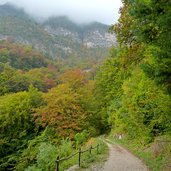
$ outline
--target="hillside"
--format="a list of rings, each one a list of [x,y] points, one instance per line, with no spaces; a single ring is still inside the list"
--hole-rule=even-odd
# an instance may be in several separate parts
[[[98,54],[97,58],[100,59],[104,58],[106,55],[107,49],[111,46],[116,43],[115,41],[115,37],[107,32],[109,26],[99,23],[93,23],[86,25],[79,25],[74,23],[64,16],[62,17],[54,17],[50,18],[42,23],[36,21],[22,10],[15,7],[9,4],[5,4],[0,6],[0,39],[2,40],[6,39],[28,45],[32,45],[35,48],[41,51],[47,55],[54,58],[65,58],[73,55],[80,58],[86,58],[91,56],[93,51],[95,57],[98,51],[102,51]]]
[[[114,44],[116,40],[115,39],[114,35],[112,35],[108,33],[107,32],[109,26],[106,25],[101,23],[95,22],[88,24],[84,25],[80,25],[76,24],[71,21],[67,17],[63,16],[64,17],[52,17],[50,18],[46,21],[43,24],[47,32],[48,32],[53,35],[67,37],[65,38],[69,38],[73,41],[77,43],[83,44],[84,46],[91,47],[98,47],[96,46],[103,47],[109,47]]]
[[[89,166],[83,162],[95,162],[93,155],[101,151],[105,152],[99,143],[92,137],[98,137],[102,140],[105,135],[110,135],[108,142],[114,141],[124,145],[141,158],[146,163],[150,170],[159,171],[170,171],[171,161],[171,58],[171,29],[170,25],[171,17],[171,1],[152,1],[123,0],[123,6],[120,10],[120,17],[117,23],[110,27],[110,31],[116,33],[119,46],[110,48],[107,59],[103,60],[107,52],[112,36],[106,32],[108,26],[95,22],[88,25],[79,25],[72,22],[66,17],[53,17],[41,23],[37,22],[23,11],[7,4],[0,7],[0,33],[1,37],[0,44],[0,171],[6,171],[10,170],[21,171],[54,171],[57,162],[59,165],[59,160],[78,152],[79,156],[83,156],[81,150],[88,149],[87,157],[81,159],[83,166]],[[112,147],[113,154],[116,160],[112,159],[110,163],[116,164],[119,156],[119,166],[124,167],[126,157],[130,159],[121,147],[117,146],[118,155]],[[74,164],[71,157],[69,161],[60,162],[60,171],[65,169]],[[130,164],[131,171],[135,160],[127,160]],[[100,148],[92,151],[96,143]],[[108,164],[103,167],[108,171]]]
[[[48,60],[39,52],[34,49],[33,50],[31,46],[25,46],[17,44],[7,42],[3,41],[0,41],[0,63],[4,64],[7,63],[12,67],[16,69],[25,70],[29,70],[34,68],[47,67],[48,63]]]

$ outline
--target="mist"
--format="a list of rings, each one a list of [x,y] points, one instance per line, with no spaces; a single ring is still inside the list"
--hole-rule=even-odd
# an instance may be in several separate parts
[[[118,14],[119,9],[122,5],[121,0],[69,0],[0,0],[1,5],[8,2],[18,7],[22,8],[28,13],[37,18],[42,19],[46,19],[52,16],[62,16],[66,15],[67,16],[72,20],[77,23],[88,23],[93,21],[97,21],[106,24],[112,24],[116,22],[119,16],[119,12]]]

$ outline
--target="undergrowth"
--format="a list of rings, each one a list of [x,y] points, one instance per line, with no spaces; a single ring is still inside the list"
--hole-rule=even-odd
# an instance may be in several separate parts
[[[98,152],[96,148],[91,150],[91,154],[90,155],[90,151],[84,152],[86,153],[81,153],[81,165],[79,169],[77,166],[77,170],[79,170],[79,171],[86,168],[90,168],[93,165],[97,165],[95,164],[102,163],[107,157],[108,153],[108,149],[106,145],[101,141],[103,140],[97,139],[92,138],[80,149],[85,150],[90,148],[90,146],[95,147],[98,143],[99,145]],[[70,160],[62,161],[60,164],[59,170],[62,171],[74,165],[77,165],[78,167],[78,153],[77,155],[69,159]],[[77,150],[75,151],[73,151],[73,153],[79,151]]]

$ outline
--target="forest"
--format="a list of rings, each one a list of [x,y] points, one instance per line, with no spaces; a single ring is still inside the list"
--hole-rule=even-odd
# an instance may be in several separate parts
[[[137,148],[142,149],[153,146],[157,140],[171,142],[171,42],[171,2],[167,0],[122,0],[123,6],[120,10],[120,17],[117,23],[109,27],[109,32],[116,34],[117,38],[117,46],[112,47],[103,63],[98,64],[93,60],[87,61],[91,69],[86,71],[80,60],[78,64],[73,66],[68,66],[68,63],[61,65],[61,61],[48,58],[43,54],[32,47],[15,43],[8,40],[0,42],[0,170],[33,171],[39,171],[54,170],[58,151],[64,158],[73,151],[77,149],[92,137],[96,137],[103,134],[113,136],[121,133],[125,142],[131,142],[136,144]],[[171,152],[171,145],[164,144],[169,147],[165,151],[159,150],[151,156],[161,163],[161,170],[165,170],[164,166],[170,163]]]
[[[91,137],[97,135],[100,126],[99,119],[100,119],[96,112],[94,96],[93,97],[94,81],[94,70],[87,72],[82,69],[77,68],[61,67],[57,61],[49,59],[39,52],[31,47],[6,41],[2,41],[0,44],[0,64],[1,68],[0,75],[0,132],[0,153],[1,157],[0,161],[1,165],[0,166],[1,170],[13,170],[14,168],[17,170],[33,170],[37,169],[41,170],[51,161],[49,170],[54,170],[56,155],[60,152],[64,156],[69,154],[74,150],[73,147],[77,148]],[[37,165],[40,147],[46,154],[41,164]],[[46,159],[46,155],[51,155],[51,152],[56,149],[52,156],[49,156],[49,160]],[[68,151],[65,151],[66,146]]]

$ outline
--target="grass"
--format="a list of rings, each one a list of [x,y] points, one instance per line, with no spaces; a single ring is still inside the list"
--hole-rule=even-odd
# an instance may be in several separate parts
[[[81,166],[82,167],[77,170],[83,170],[87,168],[90,168],[94,166],[101,166],[106,160],[108,156],[108,148],[101,140],[99,148],[98,153],[97,153],[96,149],[92,151],[91,156],[90,153],[85,153],[85,154],[82,159]]]
[[[79,169],[78,166],[76,170],[80,171],[91,167],[95,165],[100,165],[105,162],[106,158],[107,160],[108,153],[108,149],[106,145],[107,144],[104,144],[102,140],[98,139],[90,139],[87,144],[82,147],[82,151],[83,150],[90,148],[90,146],[94,147],[98,144],[99,144],[99,148],[98,151],[95,149],[91,150],[91,155],[89,151],[85,152],[86,153],[81,153],[81,165]],[[77,155],[69,159],[70,160],[62,161],[60,164],[59,170],[62,171],[74,165],[78,165],[78,153]]]

